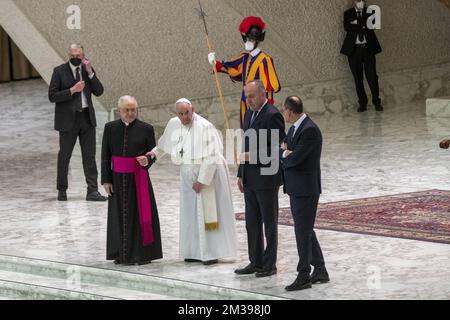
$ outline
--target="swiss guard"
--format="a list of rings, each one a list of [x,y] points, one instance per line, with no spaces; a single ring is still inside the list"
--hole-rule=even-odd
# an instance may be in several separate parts
[[[262,51],[259,47],[260,43],[264,41],[265,37],[265,24],[260,17],[249,16],[244,19],[240,25],[239,30],[245,45],[245,52],[241,54],[237,57],[229,61],[216,61],[215,52],[209,53],[208,58],[210,64],[215,65],[217,72],[227,73],[233,81],[242,81],[244,87],[249,82],[253,80],[261,80],[265,87],[270,105],[274,103],[273,94],[279,92],[281,88],[274,66],[273,59]],[[240,112],[241,127],[243,127],[244,116],[247,109],[249,108],[246,103],[245,93],[243,90],[241,99]]]

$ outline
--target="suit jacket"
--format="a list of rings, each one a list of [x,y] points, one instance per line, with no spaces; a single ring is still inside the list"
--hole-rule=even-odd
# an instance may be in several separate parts
[[[380,53],[382,50],[379,42],[373,30],[367,28],[367,20],[372,15],[367,13],[367,7],[364,8],[362,12],[362,25],[359,20],[357,24],[351,24],[352,21],[357,20],[357,13],[354,7],[344,12],[344,28],[347,33],[342,47],[341,49],[341,53],[350,56],[353,54],[355,47],[357,38],[359,33],[362,32],[366,38],[368,51],[374,55]]]
[[[285,158],[281,158],[283,169],[284,192],[291,196],[313,196],[321,194],[321,176],[320,161],[322,146],[322,136],[320,130],[314,122],[307,116],[296,131],[294,137],[289,133],[285,140],[288,146],[288,149],[294,152]]]
[[[55,130],[63,132],[72,130],[76,117],[76,105],[75,103],[78,95],[82,93],[77,93],[72,96],[69,89],[77,83],[68,62],[59,66],[54,69],[51,81],[49,87],[49,98],[50,102],[55,103],[55,113],[54,126]],[[92,102],[92,94],[99,96],[103,94],[104,89],[101,83],[95,74],[93,78],[89,79],[88,75],[83,66],[82,69],[82,77],[85,83],[84,93],[87,99],[91,125],[96,127],[95,111]]]
[[[267,103],[251,124],[251,119],[254,112],[250,109],[247,110],[244,117],[244,138],[243,144],[244,148],[244,152],[251,152],[251,163],[256,161],[256,165],[248,163],[240,164],[238,170],[238,176],[243,179],[244,186],[255,189],[273,189],[278,187],[282,184],[281,171],[278,152],[281,143],[285,137],[285,126],[284,119],[278,109],[271,104]],[[277,166],[276,174],[270,175],[261,175],[261,168],[267,168]],[[279,137],[278,141],[272,141],[270,133],[278,130]],[[265,141],[260,139],[264,129],[267,133],[267,140]],[[256,132],[256,140],[251,141],[245,138],[245,136],[254,136]],[[259,158],[261,154],[265,158],[271,158],[270,163],[268,159]]]

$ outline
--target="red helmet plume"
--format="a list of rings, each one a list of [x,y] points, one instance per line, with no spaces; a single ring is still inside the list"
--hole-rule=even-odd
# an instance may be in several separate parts
[[[261,18],[259,17],[254,16],[250,16],[245,18],[244,19],[240,25],[239,30],[241,33],[246,34],[249,32],[252,27],[257,27],[261,29],[262,32],[265,28],[265,24]]]

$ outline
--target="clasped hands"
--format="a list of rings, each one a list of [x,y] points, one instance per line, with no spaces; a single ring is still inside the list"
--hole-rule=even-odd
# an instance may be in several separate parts
[[[145,155],[143,156],[136,157],[136,159],[138,162],[140,166],[144,167],[148,166],[149,162],[147,156]]]
[[[146,153],[146,155],[138,157],[136,159],[141,166],[144,167],[148,166],[149,164],[148,157],[152,158],[150,159],[155,159],[156,157],[156,153],[153,151],[149,151],[151,152]]]
[[[287,143],[283,143],[281,144],[281,148],[284,152],[285,150],[285,155],[286,157],[290,155],[294,151],[288,150]]]
[[[194,182],[196,183],[193,183],[192,189],[198,194],[200,194],[201,190],[205,187],[205,185],[199,182]]]

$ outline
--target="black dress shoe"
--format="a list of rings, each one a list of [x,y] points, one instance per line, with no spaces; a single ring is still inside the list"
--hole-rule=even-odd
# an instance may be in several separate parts
[[[307,289],[312,288],[312,284],[311,279],[309,275],[298,275],[296,279],[292,284],[285,287],[285,290],[288,291],[295,291]]]
[[[107,197],[103,196],[97,191],[98,192],[92,192],[88,194],[87,193],[86,200],[89,201],[107,201],[108,199]]]
[[[259,278],[262,277],[266,277],[274,275],[277,273],[277,269],[275,268],[274,268],[270,270],[264,270],[257,272],[256,272],[255,276]]]
[[[245,267],[240,269],[236,269],[234,272],[239,275],[246,275],[251,274],[262,271],[262,269],[260,268],[254,267],[250,264]]]
[[[184,262],[188,263],[203,262],[200,260],[194,259],[190,259],[188,259],[190,258],[184,259]]]
[[[311,275],[311,282],[312,284],[319,283],[326,283],[330,281],[329,276],[326,269],[324,268],[314,268],[314,270],[312,274]]]
[[[218,263],[218,259],[212,259],[214,260],[203,261],[203,265],[211,265],[216,264]]]
[[[361,106],[357,109],[358,110],[356,111],[361,113],[362,112],[366,112],[367,111],[367,107],[361,107]]]
[[[66,191],[58,191],[58,195],[57,200],[60,201],[67,201],[67,196]]]
[[[116,259],[112,262],[117,265],[120,264],[121,264],[121,260],[120,259]]]
[[[383,111],[384,110],[382,106],[380,105],[376,105],[375,108],[376,111]]]

